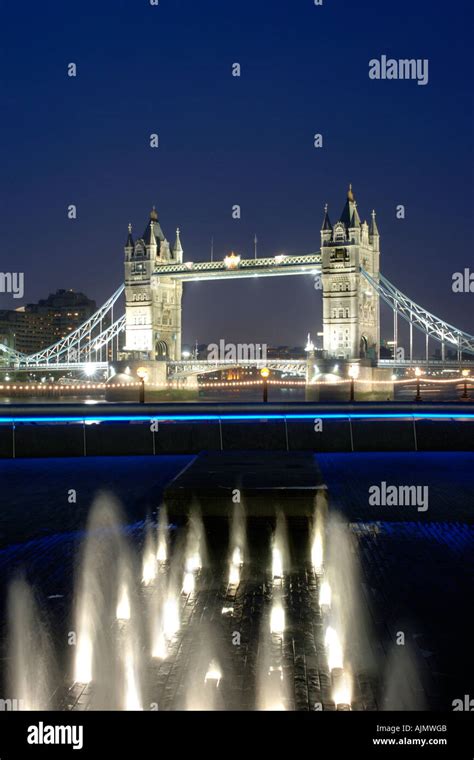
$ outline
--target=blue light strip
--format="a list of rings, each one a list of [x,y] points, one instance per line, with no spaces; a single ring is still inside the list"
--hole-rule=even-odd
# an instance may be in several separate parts
[[[428,412],[380,413],[320,413],[316,411],[311,414],[299,414],[295,413],[283,414],[245,414],[171,415],[118,415],[90,417],[81,416],[53,417],[46,416],[40,417],[0,417],[0,423],[12,423],[16,424],[27,423],[67,423],[71,422],[82,423],[121,422],[146,422],[155,421],[160,422],[243,421],[282,420],[299,420],[330,419],[337,420],[370,419],[378,420],[389,419],[411,420],[416,419],[474,419],[474,413],[432,413]]]

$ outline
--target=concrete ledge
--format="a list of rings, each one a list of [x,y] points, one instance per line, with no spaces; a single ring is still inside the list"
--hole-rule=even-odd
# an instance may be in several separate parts
[[[416,424],[417,444],[418,451],[442,451],[446,449],[460,451],[470,451],[474,450],[474,421],[466,420],[454,425],[444,420],[418,420]]]
[[[416,451],[416,444],[415,428],[419,424],[412,419],[402,420],[364,420],[356,419],[352,421],[353,450],[361,452],[378,451]]]
[[[154,455],[153,433],[150,429],[150,421],[145,422],[135,422],[127,423],[115,422],[85,425],[85,454],[89,456],[112,455],[128,455],[132,453],[138,455]]]
[[[154,435],[155,439],[155,453],[171,454],[190,453],[198,453],[204,450],[221,450],[221,439],[220,426],[218,421],[214,422],[200,423],[198,422],[174,421],[159,423],[158,430]]]
[[[316,413],[314,418],[309,420],[297,420],[287,419],[287,425],[289,449],[293,451],[334,452],[338,451],[345,452],[352,451],[350,424],[348,420],[322,420],[321,430],[315,430],[317,420],[319,419]]]
[[[12,458],[14,450],[14,429],[12,423],[8,424],[0,424],[0,458]]]
[[[84,437],[85,433],[83,424],[69,424],[55,423],[48,425],[39,423],[16,423],[14,430],[14,445],[15,457],[20,458],[43,457],[77,457],[84,456]]]
[[[313,452],[474,450],[474,405],[470,403],[436,404],[325,404],[305,403],[283,404],[238,404],[99,404],[92,406],[73,404],[9,405],[0,410],[0,457],[38,457],[120,455],[189,454],[205,451],[304,451]]]
[[[281,451],[287,449],[285,426],[285,420],[269,420],[264,418],[246,422],[230,421],[222,420],[222,446],[223,450],[242,450],[249,447],[253,450],[266,450]]]

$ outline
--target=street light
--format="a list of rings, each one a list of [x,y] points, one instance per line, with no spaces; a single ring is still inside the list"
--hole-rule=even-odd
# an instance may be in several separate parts
[[[268,378],[270,374],[270,370],[266,367],[261,369],[260,373],[263,380],[263,402],[266,403],[268,402]]]
[[[351,379],[350,397],[350,401],[354,403],[355,397],[355,381],[359,375],[360,368],[358,364],[350,365],[348,374]]]
[[[464,379],[464,389],[462,397],[464,399],[468,399],[467,384],[469,376],[469,370],[465,369],[463,369],[461,374]]]
[[[136,372],[137,375],[141,381],[139,399],[139,403],[145,403],[145,382],[148,377],[148,370],[144,367],[139,367]]]
[[[417,380],[415,401],[419,402],[421,401],[420,380],[422,373],[421,369],[419,367],[415,367],[415,376]]]

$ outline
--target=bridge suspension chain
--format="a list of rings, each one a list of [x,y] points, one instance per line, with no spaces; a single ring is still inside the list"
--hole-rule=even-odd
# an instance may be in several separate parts
[[[101,336],[117,326],[118,320],[99,334],[93,337],[93,333],[97,328],[101,329],[102,322],[109,312],[113,313],[113,307],[123,292],[125,286],[122,284],[106,302],[87,320],[69,335],[43,350],[31,355],[20,357],[20,364],[27,367],[31,366],[55,364],[80,360],[79,357],[89,350],[90,352],[95,341],[99,340],[102,344]],[[109,335],[109,340],[113,338],[115,334],[113,330]]]
[[[465,352],[474,354],[474,336],[459,329],[429,312],[417,304],[404,294],[385,277],[380,273],[378,281],[361,267],[361,273],[372,287],[393,310],[413,326],[426,335],[435,339],[442,344],[449,344],[461,354]]]

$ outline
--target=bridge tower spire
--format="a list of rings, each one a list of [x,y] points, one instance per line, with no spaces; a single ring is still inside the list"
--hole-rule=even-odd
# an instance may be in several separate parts
[[[361,267],[378,281],[380,262],[380,237],[373,212],[371,226],[361,221],[353,188],[349,185],[345,204],[338,222],[331,226],[326,206],[321,232],[324,348],[327,356],[352,361],[360,359],[376,360],[379,354],[380,340],[380,321],[379,296],[373,287],[367,287],[367,282],[360,272]]]
[[[180,238],[180,230],[179,226],[176,230],[176,238],[175,243],[173,247],[173,256],[177,263],[181,263],[183,259],[183,250]]]

